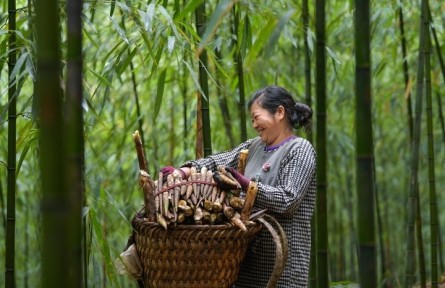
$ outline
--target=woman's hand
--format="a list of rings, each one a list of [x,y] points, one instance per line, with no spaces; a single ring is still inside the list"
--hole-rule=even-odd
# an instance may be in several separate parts
[[[213,177],[215,181],[218,185],[220,187],[224,190],[236,190],[241,188],[244,191],[246,191],[248,187],[250,181],[251,180],[245,177],[234,169],[229,167],[222,167],[223,170],[216,171],[213,173]]]
[[[160,171],[163,175],[164,182],[166,178],[166,177],[171,174],[176,170],[181,174],[182,179],[187,179],[186,177],[186,173],[180,168],[176,168],[172,166],[165,166],[160,169]]]
[[[246,191],[251,180],[244,176],[232,167],[225,167],[225,170],[231,174],[239,183],[240,184],[243,191]]]

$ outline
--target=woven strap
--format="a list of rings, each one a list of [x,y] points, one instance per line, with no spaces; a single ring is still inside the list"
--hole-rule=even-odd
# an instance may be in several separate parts
[[[276,219],[268,214],[264,214],[264,215],[256,220],[262,223],[264,227],[266,227],[271,234],[275,244],[276,252],[276,256],[275,261],[274,268],[266,288],[273,288],[277,286],[277,283],[283,272],[287,261],[288,255],[288,243],[287,238],[283,229]]]

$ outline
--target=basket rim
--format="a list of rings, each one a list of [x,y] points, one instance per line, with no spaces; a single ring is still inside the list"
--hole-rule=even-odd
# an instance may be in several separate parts
[[[230,223],[225,224],[218,224],[214,225],[206,224],[198,225],[190,224],[186,224],[168,225],[166,230],[207,230],[205,231],[212,230],[239,230],[241,229],[235,226]],[[158,223],[149,221],[147,218],[141,218],[136,215],[132,221],[132,226],[139,225],[146,227],[155,228],[160,228],[164,230],[163,226]],[[248,230],[254,227],[263,226],[259,221],[249,221],[244,223]]]

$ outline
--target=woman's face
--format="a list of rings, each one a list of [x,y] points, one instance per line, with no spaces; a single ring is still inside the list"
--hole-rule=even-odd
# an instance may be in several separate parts
[[[251,107],[250,111],[253,128],[257,131],[259,136],[263,142],[269,145],[275,144],[276,141],[282,129],[278,129],[277,130],[281,112],[278,111],[274,114],[268,113],[270,112],[263,108],[257,103],[259,102],[254,102]]]

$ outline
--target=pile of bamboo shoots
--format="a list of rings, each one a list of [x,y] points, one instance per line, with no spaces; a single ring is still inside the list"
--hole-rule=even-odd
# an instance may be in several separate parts
[[[188,179],[182,179],[182,174],[176,169],[173,173],[165,176],[160,172],[154,182],[148,172],[138,130],[133,135],[137,152],[140,170],[139,179],[139,184],[143,191],[144,197],[145,214],[148,221],[160,223],[166,230],[169,225],[187,224],[196,225],[209,225],[231,223],[243,230],[247,230],[245,224],[249,219],[257,191],[257,182],[250,182],[244,198],[241,197],[241,186],[224,166],[219,166],[216,171],[212,171],[206,167],[199,168],[191,167],[191,172]],[[242,150],[238,163],[238,171],[243,174],[248,151]],[[231,187],[230,191],[221,187]],[[218,185],[215,180],[220,183],[227,185]]]

